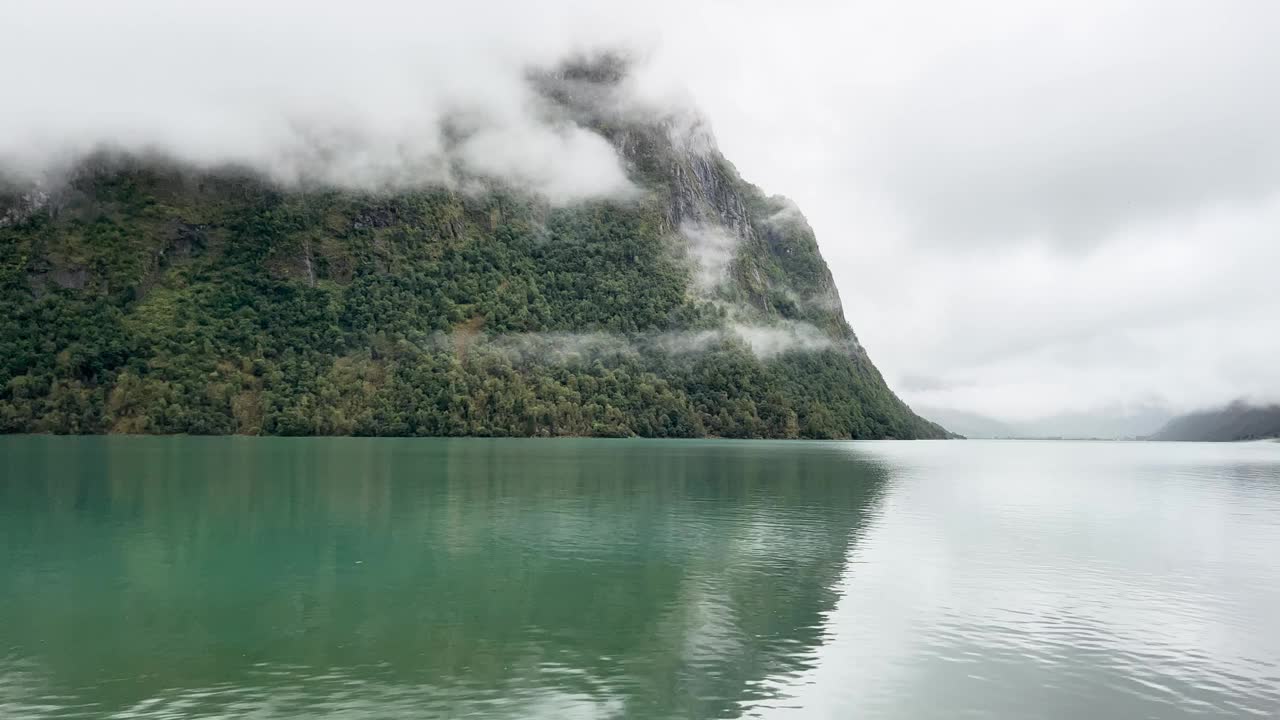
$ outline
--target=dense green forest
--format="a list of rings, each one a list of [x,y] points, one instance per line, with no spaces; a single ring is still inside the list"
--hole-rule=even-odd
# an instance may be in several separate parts
[[[313,188],[282,189],[243,171],[196,172],[153,159],[98,156],[82,164],[64,185],[46,196],[16,190],[0,198],[0,428],[3,432],[391,435],[905,438],[946,436],[944,430],[915,416],[887,387],[842,317],[829,273],[804,219],[787,216],[788,203],[747,185],[719,154],[684,154],[651,127],[602,130],[626,146],[639,197],[558,207],[495,181],[483,192],[430,189],[369,194]],[[693,221],[735,222],[739,243],[726,279],[713,293],[694,291],[694,262],[679,229]],[[730,328],[746,323],[787,338],[798,328],[826,339],[763,352]]]

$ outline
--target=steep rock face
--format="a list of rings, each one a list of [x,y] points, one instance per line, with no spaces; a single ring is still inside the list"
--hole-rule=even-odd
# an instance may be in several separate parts
[[[49,201],[49,193],[37,188],[22,191],[6,193],[0,192],[0,229],[17,225],[26,221],[36,214],[47,208]]]
[[[740,178],[696,117],[639,113],[611,101],[622,71],[606,62],[533,78],[568,119],[601,134],[617,148],[638,191],[630,197],[558,207],[500,181],[484,180],[485,192],[432,188],[375,194],[317,189],[281,189],[243,172],[196,172],[152,159],[98,157],[83,164],[64,187],[34,203],[30,192],[12,194],[0,210],[0,427],[3,431],[442,435],[601,435],[856,438],[946,437],[945,430],[916,416],[888,388],[843,318],[834,284],[807,223],[789,200],[767,196]]]

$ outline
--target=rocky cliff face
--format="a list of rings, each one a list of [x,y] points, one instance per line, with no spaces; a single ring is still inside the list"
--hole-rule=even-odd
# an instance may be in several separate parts
[[[49,203],[49,194],[40,188],[24,188],[19,190],[6,193],[0,192],[0,228],[16,226],[26,221],[39,212],[47,211]]]
[[[563,120],[596,131],[616,147],[636,191],[622,198],[558,206],[492,177],[460,189],[424,188],[375,193],[277,187],[244,171],[198,172],[153,159],[99,157],[87,162],[56,191],[12,193],[1,209],[0,427],[7,431],[449,435],[610,435],[776,437],[944,437],[946,431],[915,416],[886,386],[843,318],[834,285],[807,222],[790,201],[766,195],[741,179],[696,115],[658,113],[618,101],[625,65],[596,61],[530,77]]]

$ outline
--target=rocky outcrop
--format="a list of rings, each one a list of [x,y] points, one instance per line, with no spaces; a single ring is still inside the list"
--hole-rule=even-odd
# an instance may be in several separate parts
[[[20,192],[8,194],[0,194],[0,228],[13,226],[25,221],[49,207],[51,198],[49,193],[39,188],[35,188]]]
[[[28,274],[28,282],[32,293],[37,297],[44,295],[52,287],[75,290],[84,290],[89,279],[89,272],[84,267],[71,267],[32,272]]]

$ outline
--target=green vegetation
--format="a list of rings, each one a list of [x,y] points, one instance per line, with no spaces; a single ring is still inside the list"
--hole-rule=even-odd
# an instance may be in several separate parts
[[[192,173],[146,161],[96,159],[44,208],[11,215],[0,228],[0,428],[3,432],[252,434],[701,436],[846,438],[945,437],[944,430],[917,417],[890,392],[840,316],[829,274],[804,221],[776,222],[779,201],[766,198],[717,161],[757,231],[739,250],[730,281],[715,298],[691,292],[691,270],[665,198],[682,189],[661,179],[665,160],[650,158],[646,200],[556,208],[501,186],[474,196],[439,190],[376,196],[318,190],[283,192],[248,176]],[[644,339],[725,326],[732,306],[735,320],[810,323],[834,340],[826,350],[786,352],[761,359],[733,335],[718,335],[698,352],[669,352]],[[611,347],[572,347],[583,332],[610,340]],[[527,338],[555,353],[520,351],[509,339]]]

